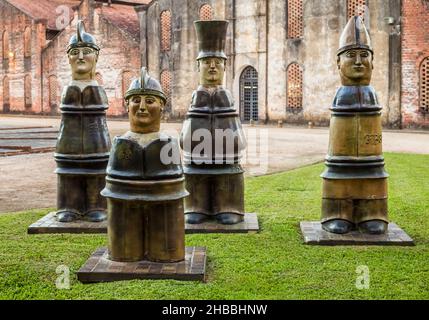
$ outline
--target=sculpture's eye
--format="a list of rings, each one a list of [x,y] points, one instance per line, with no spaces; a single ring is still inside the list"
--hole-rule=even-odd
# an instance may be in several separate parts
[[[89,49],[84,49],[83,52],[84,55],[88,55],[93,53],[93,50]]]
[[[370,54],[366,51],[362,51],[364,52],[361,52],[360,56],[363,58],[367,58],[369,55]]]
[[[346,56],[350,58],[354,58],[356,56],[356,52],[354,51],[348,51],[346,55]]]
[[[140,104],[141,100],[141,98],[139,97],[133,97],[132,100],[133,103]]]
[[[79,50],[78,49],[74,49],[70,51],[70,54],[73,55],[78,55],[79,54]]]
[[[155,103],[155,99],[150,97],[151,98],[146,98],[145,100],[146,104],[150,104],[148,105]]]

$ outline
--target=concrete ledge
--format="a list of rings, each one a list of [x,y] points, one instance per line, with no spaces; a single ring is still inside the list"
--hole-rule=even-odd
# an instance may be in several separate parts
[[[117,262],[108,259],[108,249],[104,247],[96,250],[92,255],[77,273],[77,277],[80,282],[85,283],[120,281],[138,279],[171,279],[189,281],[205,281],[206,265],[206,249],[203,247],[186,247],[185,260],[177,263],[158,263],[149,261],[129,262]]]
[[[370,245],[393,246],[415,246],[413,239],[408,236],[401,228],[394,223],[389,223],[387,233],[382,235],[373,235],[362,233],[358,231],[352,231],[346,234],[338,234],[330,233],[322,229],[321,223],[318,221],[313,222],[300,222],[301,233],[302,233],[304,239],[304,243],[310,245],[326,245],[330,246],[343,245]]]

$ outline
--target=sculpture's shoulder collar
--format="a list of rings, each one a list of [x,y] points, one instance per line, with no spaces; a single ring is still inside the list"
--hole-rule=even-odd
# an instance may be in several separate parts
[[[84,87],[79,86],[71,84],[64,87],[62,95],[62,102],[63,106],[71,105],[78,106],[87,106],[94,105],[92,106],[102,105],[105,109],[108,104],[108,100],[107,95],[103,87],[98,85],[88,85]]]
[[[161,132],[157,132],[145,134],[132,132],[133,131],[128,131],[123,135],[116,138],[123,140],[128,140],[137,144],[142,148],[143,148],[152,143],[158,140],[163,141],[170,141],[168,140],[172,138],[171,137]]]
[[[331,108],[334,111],[352,111],[350,112],[359,111],[375,111],[382,110],[378,102],[377,94],[372,86],[343,86],[338,89]]]
[[[211,88],[201,85],[200,84],[196,91],[199,92],[203,92],[208,94],[209,95],[213,95],[219,92],[224,91],[225,91],[225,88],[223,86],[209,87]]]

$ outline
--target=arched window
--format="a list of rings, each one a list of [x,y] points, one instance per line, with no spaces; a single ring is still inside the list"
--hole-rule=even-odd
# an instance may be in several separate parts
[[[365,15],[368,14],[367,9],[367,0],[347,0],[347,11],[348,19],[349,19],[354,16],[361,16],[365,21]]]
[[[287,72],[287,112],[301,112],[303,105],[303,73],[301,67],[297,63],[293,63],[288,66]]]
[[[97,72],[95,76],[95,79],[100,86],[102,86],[104,84],[102,75],[100,74],[102,73]]]
[[[26,27],[24,33],[24,57],[31,57],[31,29],[30,27]]]
[[[124,99],[126,91],[128,91],[129,88],[133,79],[133,73],[130,71],[123,71],[122,74],[122,96]],[[125,108],[125,101],[123,101],[124,105]]]
[[[171,31],[172,27],[171,18],[171,12],[168,10],[161,12],[160,19],[161,47],[161,51],[169,51],[171,48]]]
[[[248,66],[243,71],[240,77],[240,113],[242,121],[258,120],[258,74],[255,68]]]
[[[2,46],[3,50],[2,51],[2,55],[3,59],[9,59],[9,36],[7,31],[4,31],[3,33],[2,42]]]
[[[10,90],[9,79],[6,75],[3,80],[3,112],[8,112],[10,109]]]
[[[429,57],[428,57],[423,60],[423,61],[420,67],[420,111],[425,113],[429,113]]]
[[[31,108],[32,104],[32,94],[31,77],[30,75],[26,75],[24,79],[24,88],[25,104],[25,108]]]
[[[52,114],[57,112],[59,103],[58,102],[58,84],[57,77],[53,75],[51,76],[50,76],[48,80],[49,98],[49,106]]]
[[[208,4],[205,4],[201,6],[199,16],[200,16],[200,20],[212,20],[213,18],[213,11],[212,7]]]
[[[288,38],[291,39],[303,38],[303,5],[302,0],[288,0],[287,3],[287,7],[288,17],[287,21],[288,29]]]
[[[167,70],[163,70],[160,75],[160,79],[162,88],[164,92],[167,97],[166,109],[169,110],[170,110],[171,102],[171,94],[172,76],[171,72]]]

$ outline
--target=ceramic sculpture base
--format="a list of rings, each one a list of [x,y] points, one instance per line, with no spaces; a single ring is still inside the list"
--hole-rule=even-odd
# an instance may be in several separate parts
[[[55,216],[55,212],[51,212],[43,217],[41,219],[29,226],[27,230],[28,234],[41,234],[76,233],[88,233],[92,234],[103,233],[107,233],[107,221],[97,222],[91,222],[83,220],[77,220],[73,222],[59,222]]]
[[[158,263],[149,261],[127,262],[119,262],[108,260],[108,249],[104,247],[96,250],[92,255],[77,273],[77,277],[80,282],[85,283],[105,282],[131,280],[138,279],[170,279],[190,281],[205,281],[206,265],[206,249],[203,247],[186,247],[185,260],[177,263]]]
[[[58,221],[55,216],[55,212],[51,212],[39,220],[28,227],[28,234],[41,234],[64,233],[87,233],[91,234],[98,233],[107,233],[107,221],[97,222],[90,222],[82,220],[78,220],[74,222],[63,223]],[[232,225],[225,225],[217,223],[215,220],[206,222],[201,224],[185,224],[185,231],[187,234],[196,233],[255,233],[259,231],[259,225],[256,213],[246,213],[243,222]]]
[[[356,231],[352,231],[346,234],[338,234],[330,233],[322,229],[322,224],[318,221],[313,222],[301,222],[300,224],[301,232],[304,238],[304,243],[310,245],[325,245],[329,246],[344,245],[370,245],[393,246],[415,246],[413,239],[408,236],[401,228],[394,223],[389,223],[387,232],[382,235],[372,235]]]
[[[256,213],[245,213],[244,217],[244,221],[236,224],[230,225],[226,225],[218,223],[215,219],[207,221],[203,223],[199,224],[185,224],[185,230],[187,234],[204,233],[257,233],[259,230],[259,226],[258,219]]]

